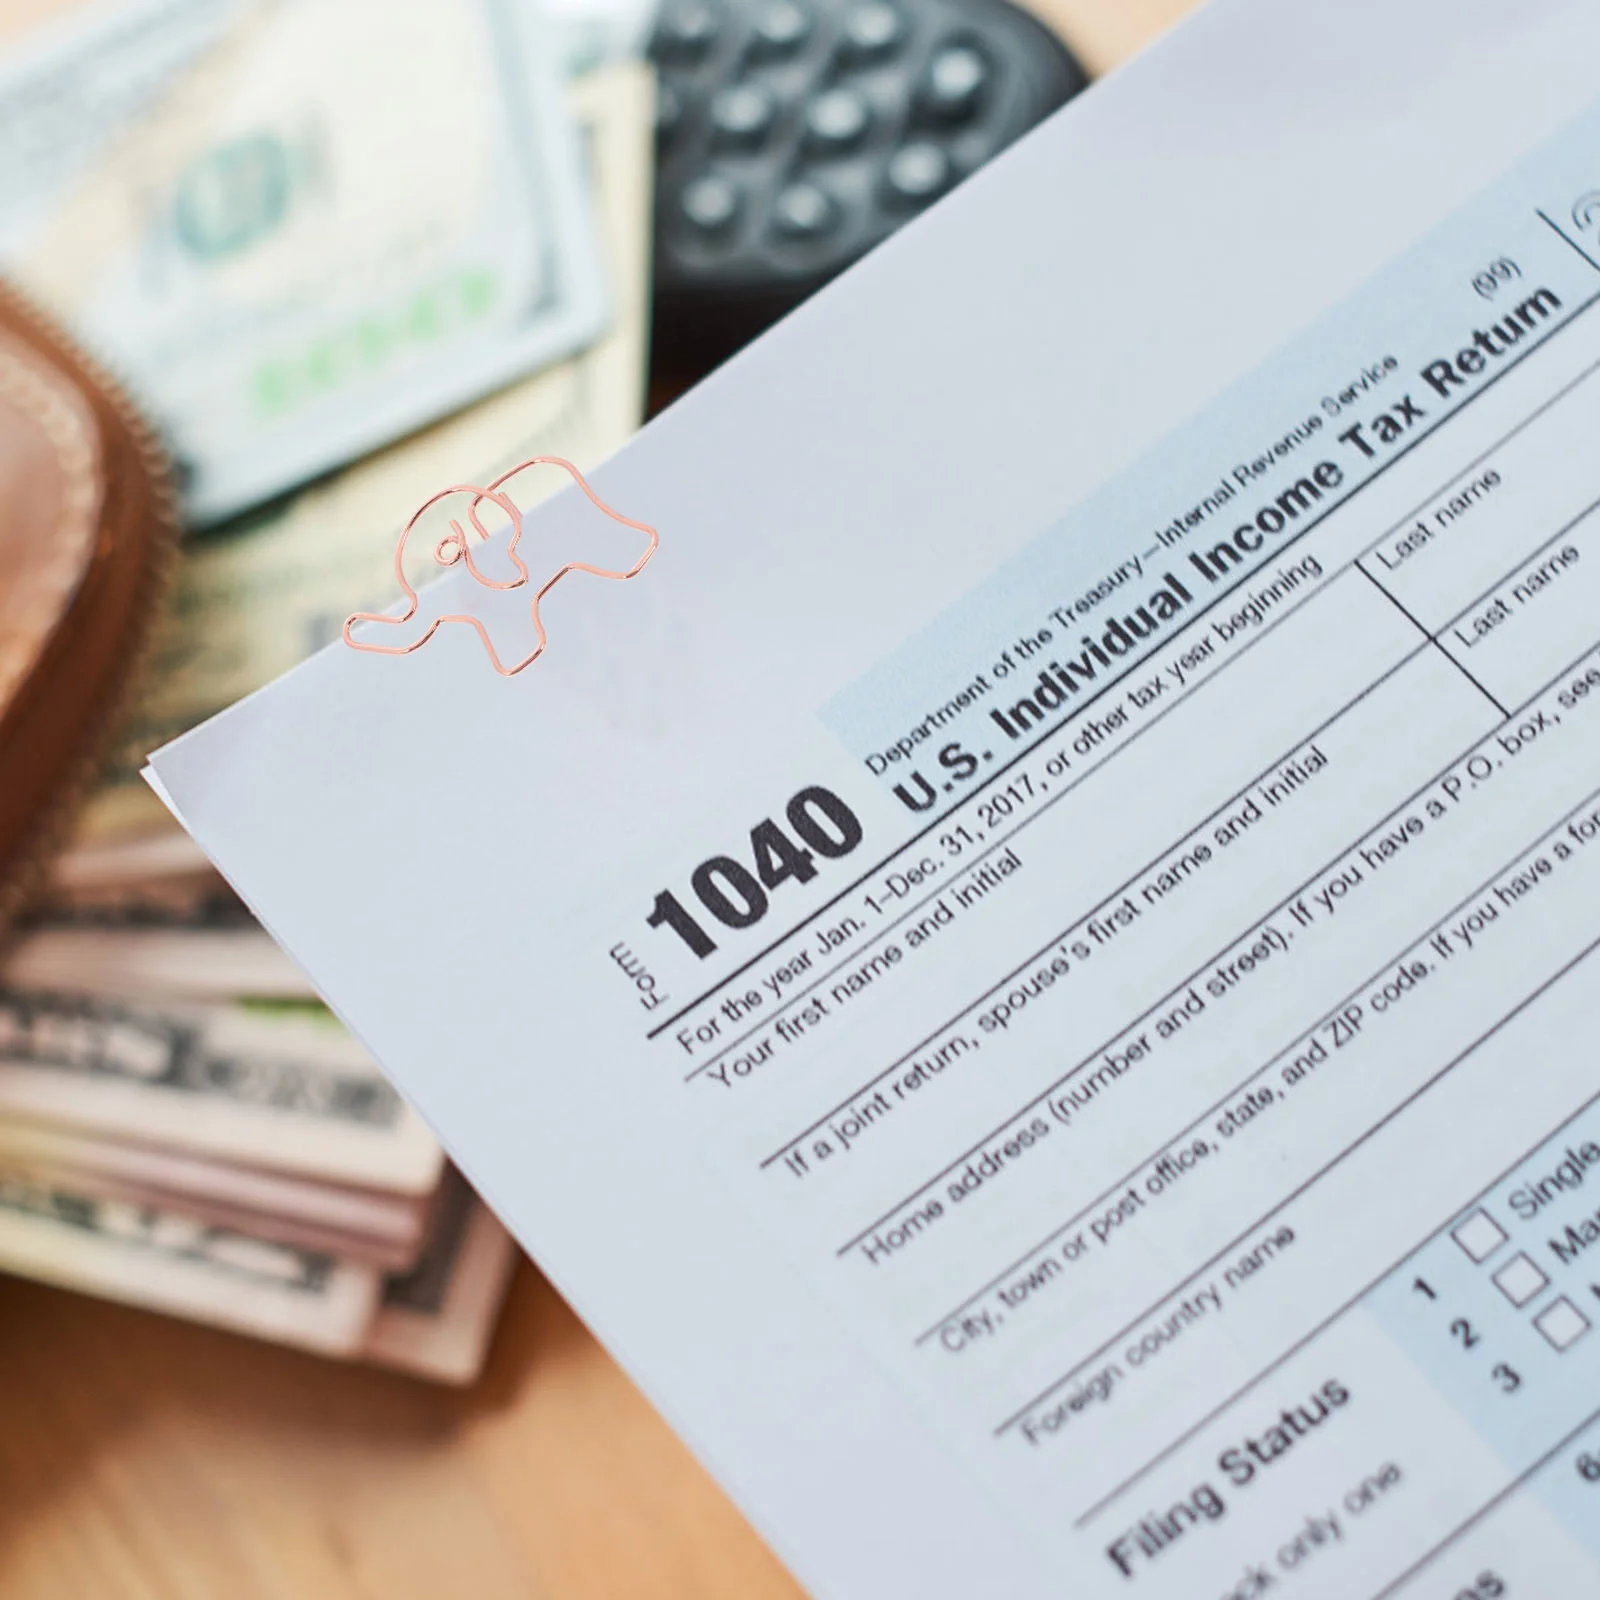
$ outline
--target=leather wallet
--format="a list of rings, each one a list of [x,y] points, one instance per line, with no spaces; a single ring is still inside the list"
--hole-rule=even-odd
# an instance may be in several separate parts
[[[69,819],[71,806],[93,774],[95,757],[130,689],[176,543],[177,511],[169,463],[152,430],[112,378],[15,290],[0,285],[0,927],[18,909]]]

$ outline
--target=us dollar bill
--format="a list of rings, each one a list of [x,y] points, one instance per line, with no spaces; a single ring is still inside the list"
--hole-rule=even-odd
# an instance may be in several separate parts
[[[466,1384],[480,1372],[517,1252],[508,1234],[453,1170],[436,1203],[436,1221],[422,1255],[411,1269],[388,1273],[328,1250],[264,1239],[244,1227],[208,1221],[158,1205],[92,1194],[71,1179],[43,1177],[0,1164],[0,1268],[65,1287],[330,1355],[387,1366],[436,1381]]]
[[[420,1258],[411,1269],[384,1279],[378,1306],[362,1348],[362,1359],[440,1381],[462,1384],[472,1381],[482,1369],[497,1315],[517,1259],[514,1241],[453,1167],[439,1189],[432,1226]]]
[[[597,198],[615,314],[607,332],[584,352],[350,468],[187,544],[180,559],[171,611],[157,637],[145,688],[113,753],[103,783],[86,806],[62,872],[97,884],[202,869],[207,863],[138,776],[147,753],[283,673],[337,636],[344,617],[356,609],[380,609],[394,597],[392,555],[396,533],[414,508],[444,484],[487,480],[532,454],[557,454],[587,469],[617,450],[638,427],[643,408],[649,296],[649,245],[653,160],[653,86],[647,67],[621,63],[591,73],[569,91]]]
[[[0,1268],[70,1288],[333,1354],[358,1355],[371,1326],[380,1290],[380,1270],[327,1254],[270,1241],[155,1206],[91,1196],[64,1185],[0,1167]]]
[[[159,925],[148,927],[108,927],[64,921],[31,925],[8,950],[3,980],[21,989],[220,1002],[236,996],[293,1000],[314,998],[315,992],[300,970],[259,926]]]
[[[149,1205],[270,1240],[397,1270],[408,1268],[419,1259],[433,1207],[433,1197],[390,1192],[240,1165],[172,1147],[150,1146],[7,1116],[0,1117],[0,1166],[59,1183],[87,1195]]]
[[[6,267],[112,363],[164,428],[180,467],[190,520],[210,524],[306,481],[592,342],[607,320],[607,292],[585,177],[561,93],[558,41],[520,0],[240,0],[137,0],[72,22],[0,68],[0,100],[18,137],[0,143],[0,247]],[[70,127],[85,83],[123,84],[113,111],[41,168],[26,126]]]
[[[413,1195],[432,1193],[443,1170],[443,1156],[431,1133],[336,1020],[316,1006],[186,1005],[92,995],[32,993],[0,988],[0,1115],[147,1146],[162,1146],[266,1171]]]

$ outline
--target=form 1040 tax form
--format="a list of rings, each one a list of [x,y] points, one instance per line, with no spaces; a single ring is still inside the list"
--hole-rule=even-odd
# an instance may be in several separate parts
[[[1535,1597],[1600,1593],[1600,15],[1589,1],[1221,0],[989,167],[669,411],[593,477],[605,503],[660,530],[660,549],[632,583],[570,575],[544,602],[547,654],[507,681],[460,625],[398,660],[335,647],[154,757],[153,778],[191,831],[427,1118],[490,1202],[818,1596]],[[522,555],[555,564],[634,536],[570,490],[528,517]],[[456,611],[476,602],[460,572],[421,604]]]

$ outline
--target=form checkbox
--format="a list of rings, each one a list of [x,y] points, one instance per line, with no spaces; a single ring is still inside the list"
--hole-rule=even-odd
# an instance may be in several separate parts
[[[1562,1295],[1534,1319],[1535,1326],[1556,1351],[1565,1351],[1589,1330],[1591,1324],[1581,1311],[1566,1297]]]
[[[1515,1307],[1523,1307],[1548,1285],[1549,1280],[1543,1272],[1526,1254],[1519,1253],[1493,1274],[1494,1283]]]
[[[1487,1211],[1479,1209],[1466,1218],[1452,1232],[1452,1237],[1474,1263],[1482,1263],[1508,1239],[1505,1232]]]

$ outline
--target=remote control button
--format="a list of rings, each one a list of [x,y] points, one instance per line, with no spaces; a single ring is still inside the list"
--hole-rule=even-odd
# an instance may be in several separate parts
[[[675,0],[660,13],[652,46],[652,53],[662,59],[680,62],[692,62],[702,58],[715,42],[719,29],[719,19],[715,11],[702,0]]]
[[[813,240],[824,236],[835,227],[840,208],[828,193],[812,183],[799,182],[783,188],[774,202],[772,220],[776,231],[796,240]]]
[[[710,122],[720,143],[737,145],[748,148],[759,143],[772,126],[775,110],[772,98],[766,91],[748,84],[738,84],[719,91],[713,98],[710,107]]]
[[[881,58],[894,50],[902,41],[905,32],[903,20],[899,12],[884,0],[865,0],[848,11],[842,26],[841,51],[848,61],[859,62]]]
[[[958,43],[942,46],[930,60],[918,92],[919,105],[928,116],[940,122],[953,123],[970,117],[976,109],[990,78],[990,67],[983,55],[973,45]]]
[[[870,118],[868,106],[862,96],[849,89],[830,89],[815,97],[806,108],[805,122],[808,135],[813,145],[824,152],[837,153],[847,150],[859,142],[866,132]]]
[[[680,207],[683,216],[695,230],[708,236],[724,232],[739,214],[741,199],[738,189],[724,178],[706,174],[685,185],[680,197]]]
[[[925,140],[919,140],[904,145],[891,156],[885,167],[885,181],[891,198],[908,205],[919,205],[927,202],[942,192],[949,184],[953,176],[953,165],[947,153],[937,145]]]
[[[769,56],[784,55],[798,48],[811,32],[812,19],[806,11],[792,0],[769,0],[756,13],[753,23],[753,34],[758,53]]]
[[[685,103],[682,95],[670,82],[662,81],[658,84],[656,100],[656,131],[658,143],[666,146],[682,126],[685,115]]]

